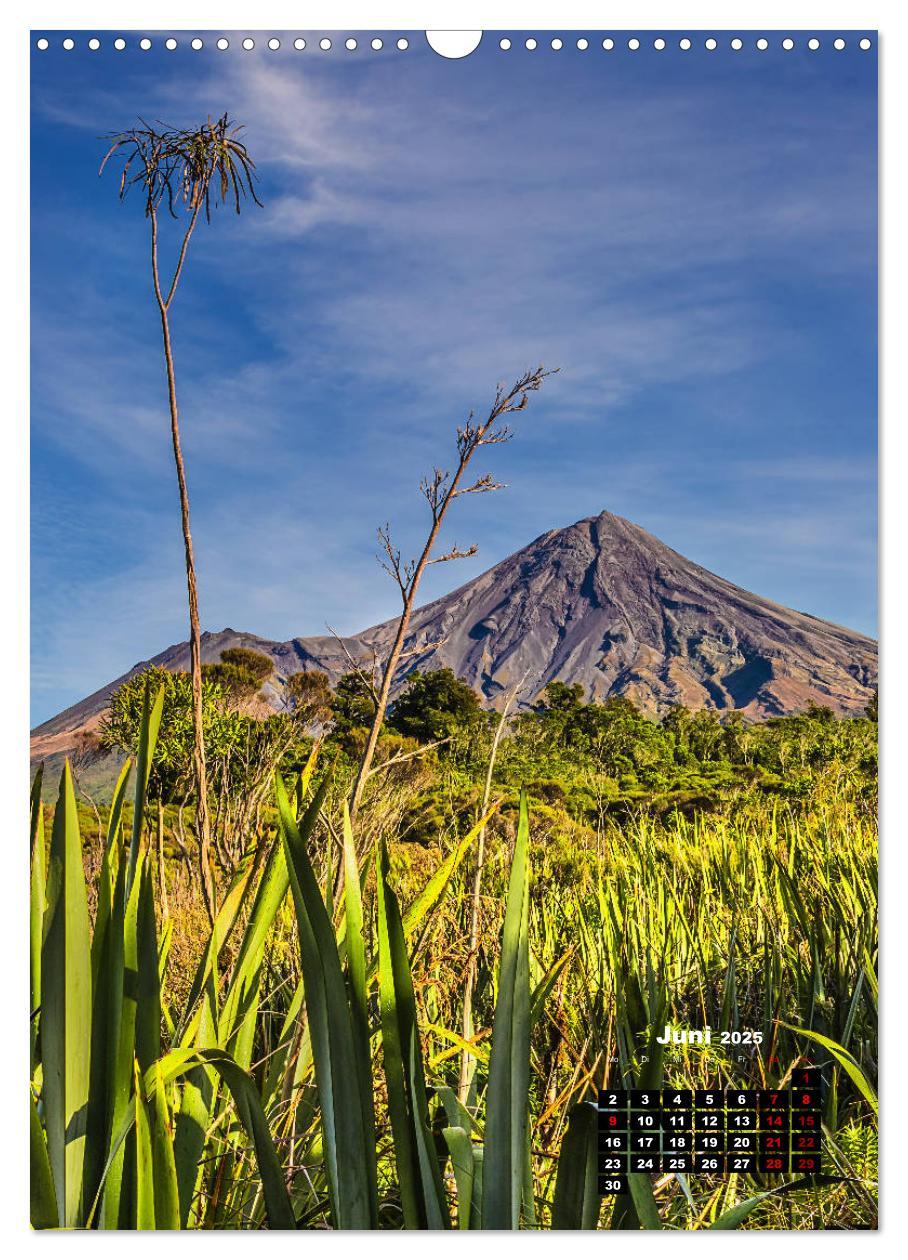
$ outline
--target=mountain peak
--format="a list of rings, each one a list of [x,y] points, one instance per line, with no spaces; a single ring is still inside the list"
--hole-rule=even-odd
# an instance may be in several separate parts
[[[495,704],[518,685],[523,703],[535,698],[550,681],[580,682],[588,698],[601,700],[625,694],[646,711],[658,713],[677,703],[692,708],[739,709],[756,718],[799,711],[816,702],[842,713],[861,712],[869,700],[877,673],[877,645],[866,637],[754,595],[685,558],[641,526],[607,510],[546,534],[462,587],[415,613],[407,646],[409,669],[451,668]],[[393,622],[364,633],[370,647],[381,648]]]
[[[588,700],[625,695],[646,712],[658,715],[677,703],[693,709],[740,710],[754,719],[799,712],[812,703],[827,706],[840,714],[862,713],[877,682],[877,644],[865,636],[754,595],[685,558],[642,527],[608,510],[546,533],[454,591],[414,612],[405,649],[404,664],[393,684],[398,689],[410,671],[448,667],[482,694],[488,706],[501,705],[512,691],[519,706],[531,703],[552,680],[581,684]],[[323,636],[276,642],[228,629],[203,635],[202,660],[215,662],[227,647],[247,646],[270,655],[276,667],[268,695],[278,705],[287,678],[302,669],[322,669],[334,683],[358,656],[368,665],[387,652],[398,623],[394,619],[342,640]],[[36,730],[33,751],[96,722],[122,676]],[[171,669],[189,668],[188,643],[170,646],[150,662]]]

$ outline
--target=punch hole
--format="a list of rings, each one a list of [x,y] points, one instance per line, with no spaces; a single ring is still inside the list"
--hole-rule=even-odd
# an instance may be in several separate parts
[[[502,38],[499,42],[499,46],[501,50],[508,51],[511,47],[511,43],[510,39],[506,38]]]
[[[46,51],[49,47],[49,41],[45,38],[39,38],[36,42],[36,46],[38,50],[42,51]]]
[[[629,50],[633,51],[637,51],[640,46],[640,40],[636,38],[632,38],[628,40],[628,45]]]
[[[268,48],[273,51],[280,49],[281,44],[279,39],[275,37],[268,40]]]
[[[537,42],[535,38],[528,38],[525,43],[525,47],[530,51],[535,50],[537,46]]]
[[[191,48],[196,51],[203,49],[203,41],[200,37],[196,37],[191,40]]]
[[[731,39],[731,48],[736,51],[740,51],[743,47],[743,40],[738,37]]]
[[[865,51],[870,49],[872,45],[872,41],[868,38],[864,38],[860,40],[860,48]]]
[[[95,37],[88,40],[88,48],[93,51],[97,51],[101,47],[100,40]]]
[[[123,37],[119,37],[114,40],[114,48],[118,51],[123,51],[126,47],[126,41]]]
[[[165,48],[170,51],[176,50],[178,46],[177,40],[171,37],[165,40]]]
[[[715,38],[709,37],[705,42],[705,46],[708,51],[713,51],[717,49],[718,43]]]
[[[73,39],[69,38],[65,38],[62,42],[62,46],[65,51],[70,51],[74,48],[75,44]]]
[[[843,50],[846,46],[846,41],[842,38],[838,38],[834,40],[834,48],[839,51]]]
[[[758,50],[763,51],[767,50],[769,46],[769,41],[765,38],[759,38],[756,42],[756,46]]]
[[[481,41],[483,32],[479,31],[425,31],[427,42],[434,52],[447,59],[460,59],[470,55],[477,49]]]
[[[306,47],[306,40],[302,37],[294,39],[294,48],[297,50],[304,50]]]
[[[557,51],[562,49],[563,45],[563,41],[559,38],[554,38],[551,42],[551,46],[552,50]]]
[[[356,39],[351,37],[345,41],[345,46],[348,51],[354,51],[357,47],[357,43]]]
[[[408,39],[401,37],[397,42],[397,48],[401,51],[406,51],[409,47],[409,43]]]
[[[581,38],[577,40],[577,49],[581,51],[587,50],[589,46],[589,41],[585,38]]]
[[[245,38],[242,42],[242,46],[244,50],[249,51],[254,49],[255,45],[254,39],[250,38]]]
[[[216,45],[219,50],[223,51],[229,49],[229,40],[221,36],[217,41]]]
[[[692,46],[692,42],[689,38],[685,37],[680,40],[679,45],[680,49],[684,51],[690,50]]]
[[[610,38],[605,38],[607,39],[603,39],[602,44],[603,49],[607,51],[611,51],[614,47],[614,40]]]
[[[655,38],[653,47],[658,51],[664,50],[666,46],[665,38]]]
[[[140,39],[139,44],[140,49],[144,51],[149,51],[152,47],[152,42],[148,37]]]
[[[383,48],[383,42],[381,38],[376,37],[371,40],[371,46],[373,50],[378,51]]]
[[[820,46],[820,40],[816,38],[812,38],[808,40],[808,48],[813,51],[819,50]]]
[[[782,48],[787,51],[793,50],[794,46],[794,42],[791,38],[787,38],[782,40]]]
[[[321,50],[326,51],[330,50],[332,46],[332,42],[329,38],[325,37],[319,41],[319,46]]]

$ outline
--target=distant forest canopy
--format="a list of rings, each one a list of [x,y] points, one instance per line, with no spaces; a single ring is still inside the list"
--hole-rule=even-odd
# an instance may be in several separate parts
[[[876,697],[862,718],[837,718],[829,709],[812,706],[803,714],[753,722],[736,712],[696,711],[677,705],[657,720],[642,714],[626,696],[587,703],[581,685],[553,681],[532,707],[506,718],[494,765],[494,793],[507,799],[525,785],[536,804],[587,827],[643,810],[658,816],[728,808],[745,792],[804,801],[829,780],[872,806],[876,796],[877,748]],[[248,649],[230,649],[204,671],[204,732],[212,789],[229,805],[232,826],[241,829],[268,808],[272,775],[277,768],[290,780],[305,763],[316,740],[321,743],[320,762],[336,762],[339,782],[352,776],[375,708],[373,684],[364,672],[349,672],[331,689],[326,675],[310,670],[291,677],[285,711],[274,713],[258,695],[274,669],[271,658]],[[410,838],[432,843],[449,818],[475,815],[500,715],[482,708],[481,697],[449,669],[413,673],[389,709],[380,740],[378,777],[397,782],[406,800],[406,834]],[[96,738],[94,755],[135,753],[146,689],[165,688],[165,702],[151,782],[151,795],[169,805],[192,806],[192,734],[190,675],[154,667],[129,679],[113,694]]]

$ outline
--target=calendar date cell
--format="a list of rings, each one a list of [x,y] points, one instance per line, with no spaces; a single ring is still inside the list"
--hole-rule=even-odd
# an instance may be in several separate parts
[[[786,1151],[788,1147],[788,1132],[784,1133],[761,1133],[759,1136],[759,1148],[761,1152],[770,1153],[777,1153]]]
[[[630,1171],[638,1173],[659,1173],[661,1161],[659,1154],[652,1155],[648,1155],[640,1153],[636,1153],[630,1155]]]
[[[694,1165],[694,1158],[692,1154],[688,1153],[672,1153],[663,1153],[663,1171],[669,1173],[676,1173],[680,1172],[687,1173],[693,1171]]]
[[[659,1110],[660,1104],[660,1090],[648,1090],[632,1089],[630,1092],[630,1104],[632,1109],[648,1109]]]
[[[759,1156],[759,1170],[764,1173],[780,1175],[787,1173],[789,1161],[787,1154],[782,1154],[775,1153],[771,1154],[763,1154]]]
[[[786,1132],[790,1129],[788,1112],[780,1111],[764,1111],[760,1117],[760,1128],[765,1131],[780,1132]]]
[[[730,1109],[755,1109],[757,1105],[757,1099],[758,1091],[754,1090],[744,1090],[742,1091],[730,1090],[726,1092],[726,1106]]]
[[[670,1109],[685,1112],[690,1112],[693,1105],[693,1092],[689,1090],[677,1090],[665,1088],[662,1091],[662,1109]]]
[[[687,1152],[693,1150],[694,1142],[693,1134],[688,1133],[663,1133],[662,1147],[663,1151],[676,1152]]]
[[[729,1153],[726,1158],[726,1169],[728,1173],[748,1174],[756,1171],[758,1155],[754,1152],[744,1152],[742,1153]]]
[[[790,1091],[786,1090],[760,1090],[758,1097],[758,1105],[761,1110],[783,1110],[789,1107],[790,1103]]]
[[[667,1130],[674,1131],[690,1130],[693,1126],[693,1116],[691,1112],[687,1111],[679,1111],[675,1112],[662,1112],[662,1127]]]
[[[630,1117],[630,1127],[632,1131],[645,1130],[658,1130],[661,1126],[661,1119],[659,1111],[632,1111]]]
[[[757,1135],[753,1132],[743,1132],[741,1133],[730,1133],[727,1138],[727,1149],[729,1153],[755,1152],[757,1149]]]
[[[631,1150],[635,1151],[650,1152],[657,1152],[660,1147],[659,1133],[654,1131],[652,1132],[642,1132],[631,1134]]]

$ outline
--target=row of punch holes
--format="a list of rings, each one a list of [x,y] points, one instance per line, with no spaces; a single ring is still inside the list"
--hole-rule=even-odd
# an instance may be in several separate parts
[[[533,52],[546,44],[531,35],[523,41],[523,48]],[[607,36],[601,42],[602,50],[611,51],[620,46],[620,42]],[[301,36],[288,41],[297,52],[307,48],[307,40]],[[168,51],[177,50],[181,41],[169,36],[161,42]],[[330,38],[324,37],[317,41],[317,47],[325,53],[335,46]],[[222,52],[230,48],[230,40],[222,35],[214,41],[215,47]],[[716,37],[708,37],[702,43],[707,51],[716,51],[720,45]],[[809,37],[805,44],[810,51],[818,51],[823,45],[818,37]],[[554,37],[547,42],[553,51],[559,51],[566,45],[562,37]],[[626,40],[628,51],[639,51],[643,42],[635,36]],[[742,51],[746,42],[740,37],[733,37],[728,46],[734,51]],[[796,47],[796,41],[789,36],[779,41],[782,50],[791,51]],[[252,52],[257,42],[250,36],[239,41],[243,50]],[[677,43],[681,51],[689,51],[695,44],[690,37],[683,37]],[[375,51],[383,50],[386,41],[375,35],[368,44]],[[140,51],[150,51],[154,42],[146,36],[137,40]],[[282,47],[282,41],[275,36],[266,40],[268,49],[275,52]],[[360,45],[356,38],[348,37],[342,46],[348,51],[356,51]],[[204,47],[204,41],[198,36],[187,40],[192,50],[199,51]],[[770,49],[770,41],[764,37],[755,39],[755,47],[762,52]],[[668,48],[668,41],[662,37],[656,37],[652,45],[657,52]],[[576,38],[576,48],[581,51],[589,50],[591,43],[587,37]],[[70,36],[60,41],[64,51],[73,51],[77,42]],[[831,40],[834,50],[841,51],[847,47],[847,42],[842,36]],[[37,49],[44,52],[50,48],[50,41],[44,36],[35,41]],[[127,40],[121,36],[111,41],[118,52],[127,48]],[[101,42],[96,36],[87,40],[88,49],[95,52],[101,48]],[[401,37],[394,42],[399,52],[409,49],[409,39]],[[509,37],[499,39],[499,47],[503,52],[515,46]],[[863,36],[858,42],[859,48],[867,52],[872,46],[871,39]]]
[[[206,42],[198,36],[182,41],[195,51],[203,50]],[[175,51],[181,42],[172,36],[159,41],[167,51]],[[212,42],[219,51],[227,51],[232,44],[227,37],[221,36]],[[324,37],[317,41],[317,47],[322,51],[330,51],[335,45],[331,38]],[[155,42],[146,36],[136,41],[140,51],[150,51]],[[289,42],[297,52],[306,49],[308,45],[306,38],[298,37]],[[282,41],[275,36],[266,40],[269,51],[278,51],[282,46]],[[116,37],[111,44],[118,52],[128,48],[127,40],[122,37]],[[350,36],[344,42],[344,49],[354,52],[359,46],[359,40]],[[251,37],[245,37],[240,42],[244,51],[252,51],[256,46],[256,41]],[[376,36],[370,40],[370,47],[377,52],[385,47],[385,40]],[[64,51],[72,51],[76,46],[76,41],[71,36],[60,41]],[[102,47],[100,39],[93,37],[86,42],[90,51],[97,51]],[[51,42],[44,36],[35,41],[39,51],[47,51]],[[395,41],[397,50],[406,51],[409,47],[409,40],[403,36]]]

